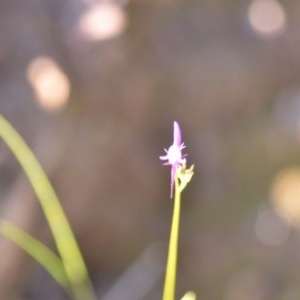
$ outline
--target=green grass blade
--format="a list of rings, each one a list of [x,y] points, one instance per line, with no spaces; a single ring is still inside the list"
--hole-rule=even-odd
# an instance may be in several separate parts
[[[61,259],[51,250],[46,246],[35,238],[18,227],[7,221],[2,220],[0,223],[0,232],[5,236],[12,241],[44,267],[45,270],[56,280],[58,284],[64,288],[67,293],[70,293],[69,284]]]
[[[4,117],[0,113],[0,135],[11,150],[19,162],[27,176],[38,198],[50,228],[54,238],[58,251],[60,255],[68,278],[71,286],[74,299],[79,300],[95,300],[96,298],[91,285],[85,264],[71,228],[56,194],[45,173],[30,149],[22,138]]]

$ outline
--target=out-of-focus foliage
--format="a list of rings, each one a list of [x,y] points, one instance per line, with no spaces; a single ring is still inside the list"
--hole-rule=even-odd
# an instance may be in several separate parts
[[[161,168],[158,157],[170,134],[170,125],[175,120],[180,122],[189,154],[189,161],[195,163],[196,172],[184,195],[179,253],[178,298],[188,289],[194,290],[200,299],[253,300],[283,298],[298,299],[300,295],[298,284],[300,258],[299,237],[299,218],[300,116],[300,81],[299,36],[300,4],[296,1],[259,0],[239,1],[190,1],[166,0],[148,1],[28,0],[5,0],[0,2],[0,110],[14,125],[33,149],[46,169],[61,199],[80,243],[100,299],[160,299],[162,291],[162,274],[165,261],[166,245],[171,219],[172,202],[168,199],[169,185],[169,171]],[[1,216],[32,232],[53,247],[49,232],[27,182],[23,178],[17,164],[2,142],[0,146],[0,174]],[[7,299],[64,299],[62,293],[51,280],[26,257],[5,240],[0,240],[0,298]]]

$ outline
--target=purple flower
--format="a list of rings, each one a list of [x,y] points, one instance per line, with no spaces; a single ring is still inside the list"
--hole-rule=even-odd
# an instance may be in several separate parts
[[[181,133],[179,125],[176,121],[174,121],[173,142],[173,143],[169,148],[168,150],[164,149],[166,153],[166,155],[158,157],[162,160],[167,160],[167,162],[163,164],[166,165],[170,165],[171,167],[171,187],[170,196],[172,199],[173,195],[173,191],[176,173],[177,167],[182,165],[186,163],[186,159],[184,157],[187,155],[182,155],[182,151],[185,147],[184,143],[181,143]]]

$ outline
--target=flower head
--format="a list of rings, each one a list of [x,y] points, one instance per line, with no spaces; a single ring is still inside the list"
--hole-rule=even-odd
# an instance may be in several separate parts
[[[169,148],[168,150],[164,149],[166,153],[166,155],[158,157],[162,160],[166,160],[167,162],[163,164],[166,165],[170,165],[171,167],[171,187],[170,196],[172,199],[173,195],[173,191],[176,173],[177,168],[180,166],[185,165],[186,161],[185,156],[187,155],[182,155],[182,151],[185,147],[184,143],[181,143],[181,133],[179,125],[176,121],[174,121],[173,130],[173,143]]]

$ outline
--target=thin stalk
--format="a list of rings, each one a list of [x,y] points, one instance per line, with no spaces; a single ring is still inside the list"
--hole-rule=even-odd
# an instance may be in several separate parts
[[[179,184],[178,179],[176,174],[175,179],[175,193],[174,206],[172,222],[171,229],[170,237],[168,254],[167,263],[166,269],[165,280],[163,295],[163,300],[175,300],[175,291],[176,277],[177,267],[178,245],[179,230],[180,220],[180,216],[181,196],[181,192],[179,188]]]
[[[92,288],[84,261],[70,225],[65,215],[57,196],[44,171],[30,149],[22,138],[4,117],[0,113],[0,135],[13,153],[25,172],[38,198],[54,238],[57,248],[62,259],[66,274],[70,282],[73,298],[77,300],[95,300],[96,297]]]

